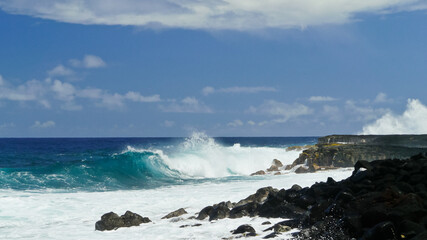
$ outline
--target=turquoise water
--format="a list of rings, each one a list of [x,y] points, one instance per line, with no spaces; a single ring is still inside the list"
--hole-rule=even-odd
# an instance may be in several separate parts
[[[292,162],[298,153],[285,151],[287,146],[313,144],[318,140],[314,137],[238,138],[210,138],[203,134],[195,134],[188,138],[59,138],[27,139],[0,139],[0,189],[30,190],[59,189],[67,191],[103,191],[127,189],[144,189],[155,188],[168,185],[187,184],[210,181],[229,181],[246,179],[250,173],[268,167],[272,160],[276,158],[286,162]]]

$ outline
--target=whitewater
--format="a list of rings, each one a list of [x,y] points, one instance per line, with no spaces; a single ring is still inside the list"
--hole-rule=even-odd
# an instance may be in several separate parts
[[[218,239],[231,236],[230,231],[245,223],[252,225],[260,235],[253,239],[263,238],[262,230],[268,227],[261,225],[266,219],[258,218],[224,219],[211,222],[206,220],[200,221],[188,218],[196,215],[203,207],[223,201],[236,202],[254,193],[261,187],[290,188],[294,183],[304,187],[331,177],[338,181],[351,175],[351,169],[343,169],[305,174],[296,174],[291,171],[284,171],[282,175],[249,176],[252,173],[270,167],[273,159],[279,159],[285,165],[293,162],[301,151],[288,151],[286,147],[314,144],[318,138],[211,138],[201,133],[197,133],[188,138],[86,139],[0,139],[0,239]],[[152,223],[105,232],[95,231],[94,225],[104,213],[112,211],[120,215],[129,210],[151,219]],[[188,213],[177,219],[161,219],[165,214],[184,207]],[[191,225],[201,223],[199,227],[179,228],[183,225]],[[274,224],[284,219],[267,219]],[[290,235],[282,235],[286,239]]]

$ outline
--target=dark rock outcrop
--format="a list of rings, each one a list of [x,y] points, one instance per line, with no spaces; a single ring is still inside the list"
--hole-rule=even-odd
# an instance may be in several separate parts
[[[152,221],[149,218],[143,217],[137,214],[130,211],[126,211],[125,215],[119,216],[113,212],[107,213],[102,216],[100,221],[97,221],[95,225],[95,230],[103,231],[108,230],[115,230],[119,228],[124,227],[138,226],[142,223],[147,223]]]
[[[296,160],[290,165],[285,168],[290,169],[298,165],[306,165],[305,168],[298,168],[298,173],[312,172],[320,170],[325,170],[338,167],[352,167],[356,162],[361,160],[368,161],[388,159],[404,159],[422,152],[427,152],[427,135],[333,135],[319,138],[317,143],[314,147],[304,150]]]
[[[355,164],[353,174],[347,179],[337,182],[330,178],[325,182],[316,183],[310,187],[302,188],[296,184],[289,189],[261,188],[254,194],[234,205],[229,214],[229,218],[237,218],[245,216],[255,216],[293,219],[276,224],[265,231],[273,231],[264,238],[272,238],[295,227],[302,230],[293,237],[300,239],[349,239],[354,238],[363,240],[378,239],[424,239],[427,231],[427,158],[423,153],[405,160],[391,159],[372,161],[359,161]]]
[[[164,219],[169,219],[175,217],[177,217],[188,213],[184,210],[186,209],[181,208],[177,210],[170,213],[163,217],[161,218]]]
[[[211,221],[225,218],[229,217],[230,213],[230,209],[235,205],[228,201],[227,202],[223,202],[209,206],[206,207],[201,210],[196,218],[198,220],[202,220],[208,217],[209,217],[209,221]]]

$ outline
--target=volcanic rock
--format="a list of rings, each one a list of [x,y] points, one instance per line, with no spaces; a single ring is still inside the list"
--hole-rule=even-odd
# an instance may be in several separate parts
[[[125,215],[119,216],[113,212],[107,213],[102,216],[100,221],[97,221],[95,225],[95,230],[103,231],[108,230],[115,230],[121,227],[125,227],[138,226],[142,223],[147,223],[152,221],[149,218],[143,217],[137,214],[130,211],[126,211]]]
[[[161,218],[163,219],[167,219],[180,216],[188,213],[184,210],[186,209],[181,208],[177,210],[170,213],[163,217]]]

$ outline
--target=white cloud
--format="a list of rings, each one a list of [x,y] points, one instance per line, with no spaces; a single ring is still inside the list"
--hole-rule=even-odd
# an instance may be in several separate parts
[[[69,83],[58,81],[60,80],[55,80],[53,83],[52,88],[53,92],[55,92],[58,98],[65,101],[71,101],[75,98],[74,97],[76,91],[74,87],[74,86]]]
[[[309,99],[310,102],[326,102],[338,100],[334,98],[329,96],[311,96]]]
[[[209,86],[204,88],[203,87],[202,92],[205,96],[206,95],[212,94],[216,92],[225,93],[250,93],[269,92],[274,92],[278,91],[274,88],[270,87],[258,86],[260,87],[237,87],[239,86],[233,87],[216,89],[212,87]]]
[[[206,106],[203,102],[199,102],[196,98],[192,97],[187,97],[178,102],[173,102],[167,106],[161,105],[160,108],[162,111],[167,112],[188,113],[213,113],[213,111],[210,107]]]
[[[232,127],[236,127],[243,126],[243,122],[241,120],[237,119],[231,122],[227,123],[227,126]]]
[[[130,91],[125,94],[114,93],[110,93],[106,90],[95,88],[87,88],[81,89],[67,82],[63,82],[59,80],[52,80],[49,78],[43,81],[34,80],[28,81],[21,85],[15,86],[8,84],[2,79],[2,85],[0,85],[0,100],[4,99],[5,100],[21,102],[36,102],[46,108],[51,108],[50,100],[59,100],[61,109],[73,111],[80,110],[84,107],[77,103],[80,100],[85,99],[95,101],[96,106],[111,108],[109,109],[121,108],[125,106],[125,101],[142,102],[146,102],[148,103],[161,101],[160,95],[143,96],[138,92]],[[187,105],[191,105],[191,103],[187,103]]]
[[[427,9],[427,5],[424,0],[362,0],[358,1],[350,0],[270,0],[266,1],[252,0],[208,0],[204,1],[194,0],[124,0],[120,1],[110,0],[59,0],[54,2],[47,0],[0,0],[0,8],[8,13],[22,14],[69,23],[88,24],[145,26],[149,28],[165,27],[172,28],[205,29],[220,29],[245,30],[271,28],[303,28],[307,26],[313,26],[329,24],[340,24],[356,20],[356,16],[361,13],[378,14],[387,14],[402,11],[411,11]]]
[[[85,55],[82,60],[74,59],[69,60],[69,62],[72,66],[76,67],[91,68],[98,68],[105,67],[106,65],[105,61],[101,58],[99,56],[91,55]]]
[[[51,107],[49,103],[44,97],[47,91],[45,86],[46,82],[42,82],[35,80],[28,81],[22,85],[16,86],[12,86],[2,79],[2,85],[0,85],[0,100],[2,99],[12,101],[24,102],[29,101],[35,101],[47,108]]]
[[[409,99],[408,101],[406,110],[400,115],[395,114],[390,112],[385,114],[374,122],[364,126],[361,134],[427,134],[427,107],[420,102],[419,100],[415,99]]]
[[[246,123],[252,126],[256,125],[256,123],[254,121],[250,120]]]
[[[160,96],[161,95],[143,96],[137,92],[129,91],[125,96],[125,98],[131,100],[135,102],[157,102],[161,101]]]
[[[67,68],[61,64],[52,69],[47,72],[49,76],[69,76],[73,74],[74,73],[71,69]]]
[[[212,87],[208,86],[204,88],[203,87],[202,92],[205,96],[206,94],[206,96],[215,92],[215,89]]]
[[[251,106],[248,111],[249,113],[266,114],[275,117],[273,120],[269,121],[271,123],[283,123],[288,121],[292,119],[307,115],[313,114],[313,109],[309,108],[309,107],[302,104],[298,103],[289,104],[275,101],[274,100],[270,100],[257,107]],[[263,122],[265,123],[261,125],[264,125],[268,122]]]
[[[32,125],[32,128],[47,128],[54,127],[56,125],[55,122],[50,120],[51,121],[42,122],[38,121],[34,121],[36,122]]]
[[[0,75],[0,85],[1,87],[4,83],[4,81],[2,75]]]
[[[382,92],[378,93],[378,94],[374,100],[374,103],[382,103],[391,102],[392,100],[393,99],[389,99],[385,93]]]

